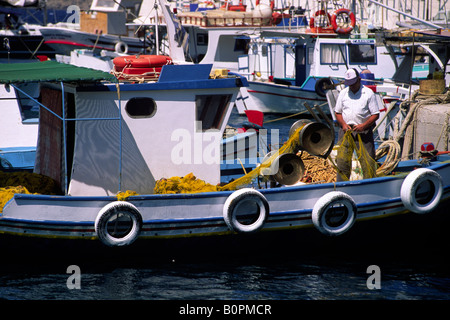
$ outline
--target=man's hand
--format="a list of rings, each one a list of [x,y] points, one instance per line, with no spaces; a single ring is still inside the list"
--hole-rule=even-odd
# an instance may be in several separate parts
[[[352,129],[343,119],[342,114],[338,113],[336,113],[335,115],[338,123],[341,127],[344,132],[345,132]]]
[[[368,129],[375,124],[376,120],[379,118],[379,114],[373,114],[375,115],[371,115],[367,121],[361,124],[355,125],[353,126],[353,130],[358,133],[362,132]]]
[[[353,128],[347,124],[345,123],[342,127],[343,131],[346,132],[349,130],[354,130],[354,126]]]
[[[365,131],[366,129],[364,124],[357,124],[359,125],[354,125],[353,127],[353,131],[359,133]]]

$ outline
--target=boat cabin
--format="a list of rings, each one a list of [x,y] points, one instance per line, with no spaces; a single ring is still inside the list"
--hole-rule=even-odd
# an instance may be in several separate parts
[[[78,79],[85,77],[86,69],[96,73],[96,81],[77,81],[71,78],[66,81],[41,81],[40,99],[41,107],[35,172],[51,177],[59,183],[66,194],[80,196],[97,196],[114,195],[121,191],[132,190],[140,194],[151,194],[158,179],[191,174],[211,184],[220,184],[221,140],[239,89],[247,83],[244,77],[230,76],[218,79],[210,79],[211,65],[165,65],[157,81],[144,83],[118,82],[112,75],[99,71],[60,64],[49,61],[35,65],[35,73],[39,73],[39,67],[51,65],[56,73],[78,71]],[[110,81],[97,81],[102,78]]]
[[[125,24],[131,21],[139,11],[142,0],[93,0],[89,9],[89,11],[83,11],[79,13],[80,21],[80,30],[82,31],[96,34],[100,32],[104,34],[110,34],[126,36],[134,36],[134,28],[130,28]]]
[[[291,34],[278,34],[274,32],[267,32],[268,37],[257,39],[249,44],[250,48],[248,54],[239,57],[239,71],[246,75],[250,80],[258,72],[261,79],[268,79],[272,77],[277,81],[284,81],[292,85],[302,86],[309,77],[327,77],[342,78],[347,68],[356,68],[360,71],[369,70],[377,78],[391,78],[395,71],[395,65],[386,47],[377,45],[376,39],[357,39],[328,37],[324,38],[307,36],[300,38],[296,38]]]

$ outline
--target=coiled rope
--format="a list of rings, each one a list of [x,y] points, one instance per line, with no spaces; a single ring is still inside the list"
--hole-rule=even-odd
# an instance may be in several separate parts
[[[378,160],[385,156],[386,158],[382,165],[376,170],[376,175],[379,176],[386,175],[392,172],[392,171],[398,164],[400,160],[401,152],[401,146],[397,141],[393,140],[386,140],[377,148],[376,152],[375,159]]]

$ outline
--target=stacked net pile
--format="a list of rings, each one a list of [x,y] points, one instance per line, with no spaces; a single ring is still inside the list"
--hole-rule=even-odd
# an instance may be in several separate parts
[[[51,195],[60,194],[60,188],[54,180],[46,176],[34,173],[24,172],[4,172],[0,171],[0,212],[2,212],[4,205],[13,197],[15,193],[32,194],[44,194]]]

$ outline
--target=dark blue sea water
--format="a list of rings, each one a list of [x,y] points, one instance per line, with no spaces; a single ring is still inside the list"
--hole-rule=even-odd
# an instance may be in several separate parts
[[[325,256],[315,260],[287,256],[283,260],[279,257],[271,262],[269,257],[262,261],[238,260],[207,262],[184,262],[172,261],[134,265],[106,265],[83,262],[78,265],[80,272],[79,288],[69,289],[77,283],[71,279],[73,272],[67,272],[68,265],[46,265],[38,262],[25,266],[14,266],[14,270],[2,266],[0,278],[0,299],[25,300],[161,300],[386,300],[450,300],[450,278],[449,265],[436,265],[424,261],[420,264],[397,261],[379,263],[380,273],[380,288],[371,288],[367,284],[372,273],[366,272],[371,263],[378,264],[377,260],[365,263],[358,261],[357,257],[343,261],[336,258],[329,259]]]
[[[185,300],[192,302],[219,300],[217,314],[223,315],[223,305],[229,301],[243,304],[258,303],[261,299],[270,304],[280,300],[295,301],[318,300],[450,300],[450,268],[449,255],[450,243],[446,241],[433,242],[416,251],[412,250],[408,253],[394,251],[389,253],[369,247],[362,251],[345,255],[318,253],[314,256],[304,256],[303,249],[311,244],[309,242],[287,242],[282,244],[288,249],[279,254],[269,251],[258,256],[232,256],[233,248],[221,251],[199,253],[203,258],[199,260],[174,257],[165,259],[134,262],[127,259],[108,260],[94,259],[58,261],[57,257],[51,262],[34,258],[25,262],[19,262],[3,258],[0,250],[0,299],[15,300],[126,300],[175,301],[175,304],[163,305],[172,313],[178,313],[185,304]],[[287,134],[290,126],[296,119],[288,119],[272,123],[282,128],[282,134]],[[245,119],[234,114],[231,123],[237,125]],[[68,266],[74,266],[80,272],[68,271]],[[144,254],[151,258],[152,252],[151,248]],[[448,229],[443,226],[437,233]],[[278,116],[270,116],[265,119],[274,119]],[[409,246],[406,238],[404,248]],[[295,303],[288,308],[297,308]],[[440,238],[448,240],[448,235]],[[1,246],[9,245],[2,242]]]

